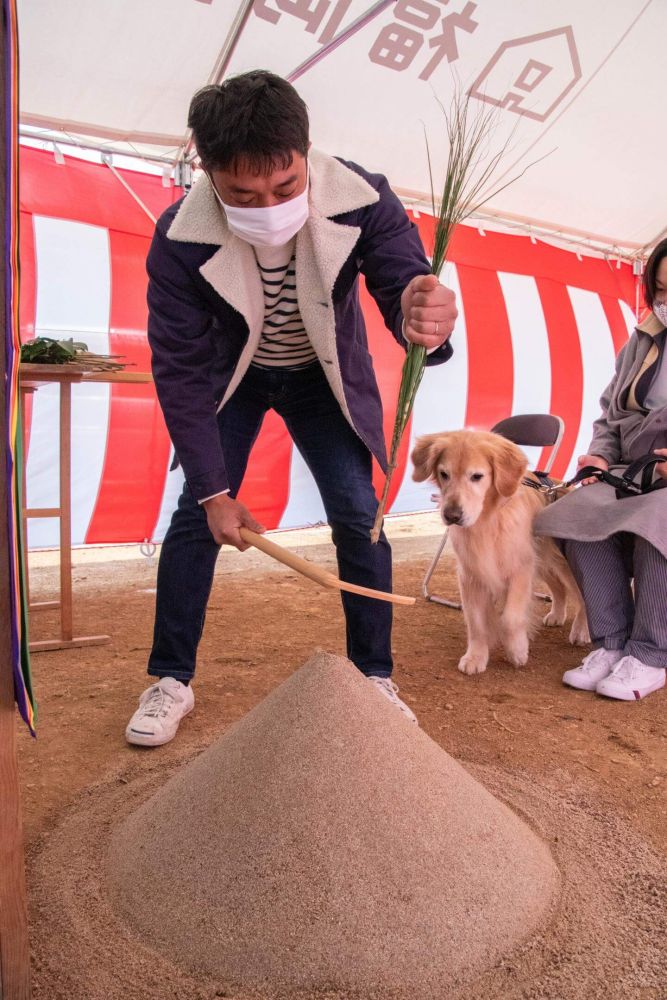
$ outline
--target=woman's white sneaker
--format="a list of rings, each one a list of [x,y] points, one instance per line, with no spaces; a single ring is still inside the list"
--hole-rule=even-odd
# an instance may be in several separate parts
[[[624,656],[615,666],[609,675],[598,683],[596,690],[598,694],[615,699],[632,701],[640,699],[665,686],[666,669],[646,665],[633,656]]]
[[[164,677],[144,691],[139,700],[139,707],[130,719],[125,732],[126,738],[129,743],[142,746],[157,746],[165,744],[173,739],[178,729],[180,722],[194,707],[194,694],[190,687],[171,677]]]
[[[586,656],[580,665],[565,672],[562,679],[563,683],[574,688],[589,691],[595,691],[599,683],[610,674],[615,665],[623,658],[623,651],[618,649],[606,649],[601,647],[594,650]]]
[[[396,684],[389,678],[385,678],[376,676],[371,676],[367,679],[373,683],[381,694],[385,697],[397,708],[412,722],[417,724],[417,718],[410,708],[397,696],[398,688]]]

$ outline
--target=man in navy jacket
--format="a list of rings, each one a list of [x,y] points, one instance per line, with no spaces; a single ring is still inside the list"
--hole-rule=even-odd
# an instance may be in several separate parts
[[[391,333],[400,344],[421,343],[429,350],[428,364],[445,362],[452,352],[447,341],[456,319],[454,295],[433,277],[417,232],[384,177],[310,148],[307,107],[289,83],[265,71],[255,71],[199,91],[191,103],[189,122],[205,174],[188,195],[160,216],[148,258],[149,337],[156,390],[186,483],[163,544],[158,573],[155,634],[147,672],[157,680],[143,695],[126,731],[128,742],[151,746],[168,742],[195,701],[190,687],[217,555],[223,542],[244,549],[239,527],[264,530],[235,498],[265,413],[273,407],[282,417],[317,482],[332,531],[342,579],[380,590],[391,591],[391,551],[383,532],[377,546],[369,541],[377,505],[371,478],[372,455],[387,469],[381,403],[359,301],[358,282],[362,273]],[[414,721],[391,680],[391,605],[344,593],[348,656],[393,704]]]

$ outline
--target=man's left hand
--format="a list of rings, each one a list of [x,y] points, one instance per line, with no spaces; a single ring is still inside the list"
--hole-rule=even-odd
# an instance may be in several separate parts
[[[412,279],[402,293],[401,303],[404,320],[404,335],[408,341],[422,345],[430,350],[440,347],[451,335],[458,315],[455,302],[455,294],[440,283],[435,275],[421,275]]]
[[[662,479],[667,479],[667,461],[660,463],[655,466],[655,471]],[[654,453],[659,455],[663,455],[667,457],[667,448],[662,448],[660,449],[654,449]]]

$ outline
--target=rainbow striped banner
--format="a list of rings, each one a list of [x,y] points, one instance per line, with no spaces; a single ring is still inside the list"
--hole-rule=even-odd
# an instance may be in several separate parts
[[[18,137],[18,34],[16,0],[3,0],[3,15],[5,26],[4,79],[5,169],[5,317],[7,462],[8,503],[7,508],[11,613],[12,661],[15,696],[20,713],[34,737],[36,716],[31,683],[27,625],[27,600],[23,559],[24,555],[21,521],[22,445],[19,421],[19,401],[18,382],[20,351],[19,312],[19,264]]]

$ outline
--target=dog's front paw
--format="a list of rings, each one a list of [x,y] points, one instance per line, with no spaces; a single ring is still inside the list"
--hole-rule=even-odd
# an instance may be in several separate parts
[[[465,674],[471,675],[481,673],[485,671],[488,663],[488,654],[472,651],[468,651],[460,660],[458,664],[458,669]]]
[[[543,617],[543,625],[547,627],[559,627],[565,624],[566,618],[566,614],[557,611],[552,607],[548,613]]]
[[[516,666],[522,666],[527,663],[529,654],[529,643],[528,636],[524,633],[508,638],[505,644],[505,649],[509,662]]]
[[[584,617],[580,618],[576,617],[573,622],[569,636],[570,643],[574,645],[588,645],[590,642],[590,635],[587,623]]]

